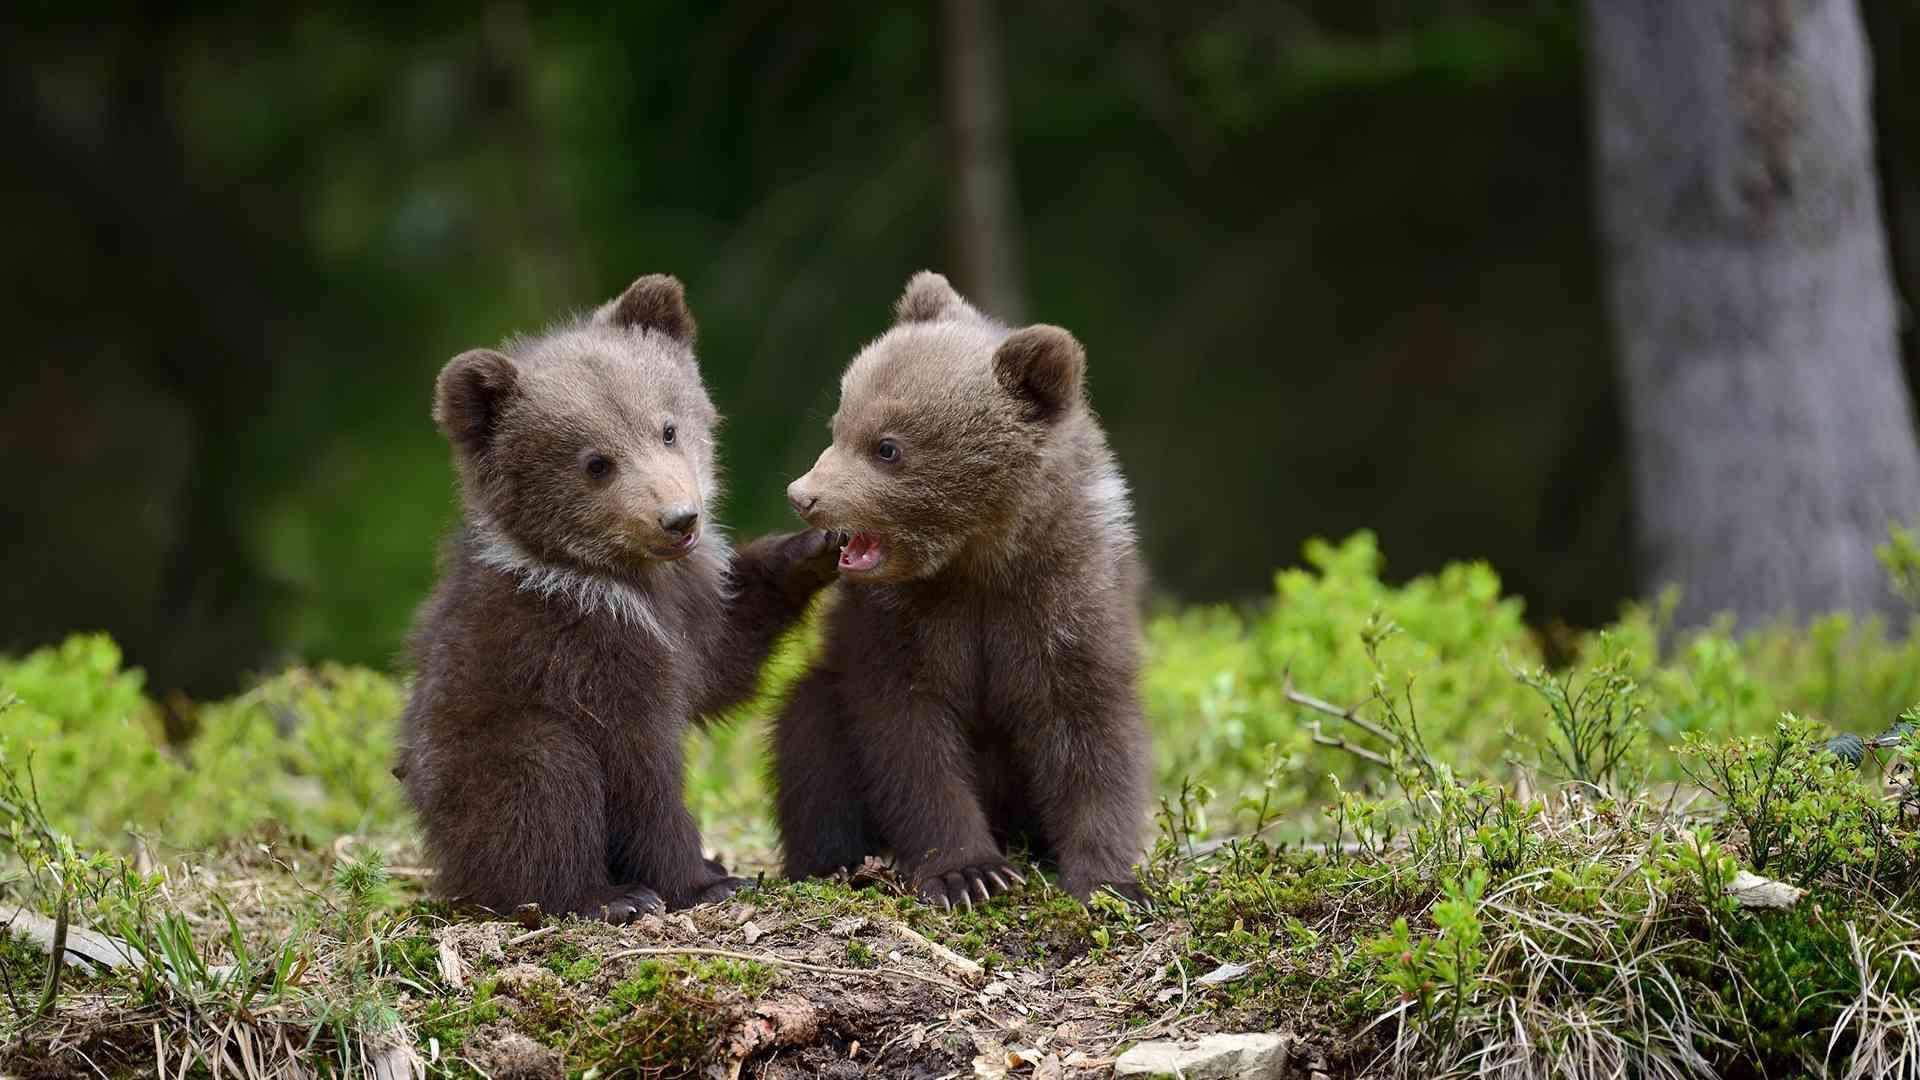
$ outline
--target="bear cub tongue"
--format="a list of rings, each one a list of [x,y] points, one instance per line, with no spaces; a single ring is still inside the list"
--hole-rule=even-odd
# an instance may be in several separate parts
[[[881,538],[873,533],[859,532],[853,535],[841,550],[838,564],[840,569],[850,571],[863,571],[870,570],[880,563],[883,554]]]

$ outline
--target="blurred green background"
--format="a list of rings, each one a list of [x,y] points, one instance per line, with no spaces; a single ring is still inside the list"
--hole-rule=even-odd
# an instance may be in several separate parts
[[[839,368],[888,321],[889,306],[911,271],[947,267],[953,172],[943,131],[941,23],[928,5],[626,4],[611,12],[523,6],[232,9],[193,14],[17,5],[0,40],[6,389],[0,416],[0,651],[42,644],[78,627],[111,630],[156,688],[214,695],[286,660],[324,658],[392,666],[456,505],[447,451],[427,416],[432,377],[448,356],[606,299],[641,272],[672,271],[687,281],[731,480],[724,518],[742,535],[793,525],[780,492],[823,446]],[[1027,315],[1070,327],[1089,345],[1091,389],[1132,481],[1157,590],[1190,601],[1263,596],[1307,536],[1374,528],[1399,578],[1460,558],[1487,558],[1538,621],[1591,625],[1611,617],[1631,588],[1628,494],[1595,247],[1578,4],[1553,0],[1295,0],[1267,3],[1004,5],[997,18]],[[1920,3],[1867,0],[1883,193],[1903,294],[1920,286],[1920,74],[1905,58],[1920,31]]]

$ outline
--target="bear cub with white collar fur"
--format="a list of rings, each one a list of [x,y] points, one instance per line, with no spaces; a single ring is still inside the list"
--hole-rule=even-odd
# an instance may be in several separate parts
[[[445,549],[441,581],[418,615],[411,643],[417,678],[404,717],[398,774],[420,820],[443,895],[503,912],[532,901],[547,911],[627,921],[639,914],[718,900],[745,883],[703,857],[700,834],[683,800],[682,736],[693,719],[746,698],[770,647],[834,574],[835,545],[820,531],[766,537],[735,552],[709,520],[719,489],[715,457],[715,415],[692,351],[696,329],[678,279],[652,274],[591,314],[493,350],[472,350],[450,360],[438,378],[433,418],[455,449],[465,518]]]
[[[788,493],[808,524],[852,534],[840,555],[840,594],[828,617],[824,655],[794,691],[773,731],[778,816],[788,875],[820,875],[889,851],[923,897],[942,906],[972,905],[1020,880],[1007,861],[1009,845],[1021,844],[1059,869],[1061,887],[1079,899],[1102,887],[1141,900],[1131,867],[1139,853],[1148,777],[1148,744],[1137,692],[1139,564],[1125,482],[1083,392],[1084,350],[1067,330],[1043,325],[1011,330],[973,309],[940,275],[922,272],[909,282],[891,329],[860,352],[844,374],[831,445]]]

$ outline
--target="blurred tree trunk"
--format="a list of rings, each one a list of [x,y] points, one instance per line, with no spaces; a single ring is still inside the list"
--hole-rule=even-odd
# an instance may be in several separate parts
[[[943,91],[943,120],[951,170],[950,250],[955,261],[954,274],[960,289],[978,306],[1015,326],[1025,322],[1025,308],[1016,205],[1005,128],[1005,86],[1001,68],[1000,29],[990,0],[941,0]]]
[[[1895,304],[1873,168],[1869,54],[1853,0],[1587,0],[1594,155],[1615,342],[1623,376],[1643,578],[1648,587],[1683,586],[1680,623],[1695,626],[1726,610],[1748,625],[1775,616],[1894,608],[1873,552],[1889,524],[1920,512],[1920,452],[1896,347]]]

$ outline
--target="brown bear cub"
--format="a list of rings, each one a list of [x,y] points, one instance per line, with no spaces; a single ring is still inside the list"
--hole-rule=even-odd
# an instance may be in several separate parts
[[[830,446],[788,496],[809,524],[852,534],[840,554],[841,596],[830,612],[824,654],[791,696],[773,734],[778,817],[789,876],[820,875],[889,850],[923,897],[947,907],[983,901],[1020,879],[1008,864],[1008,846],[1018,843],[1058,866],[1062,888],[1081,899],[1103,886],[1140,900],[1131,867],[1138,853],[1148,776],[1148,746],[1137,691],[1139,565],[1125,484],[1083,392],[1084,349],[1067,330],[1041,325],[1010,331],[973,309],[936,273],[920,273],[906,287],[894,327],[859,353],[844,375]]]
[[[744,883],[703,857],[697,825],[683,802],[682,737],[692,719],[746,697],[773,642],[834,574],[834,545],[820,531],[768,537],[733,552],[709,519],[716,496],[715,415],[692,352],[696,328],[676,278],[645,276],[601,309],[540,334],[454,357],[439,375],[433,417],[454,448],[464,496],[464,520],[444,551],[442,580],[419,614],[411,644],[417,675],[403,721],[399,774],[420,820],[444,895],[504,912],[531,901],[550,913],[577,913],[623,922],[641,913],[720,899]]]

